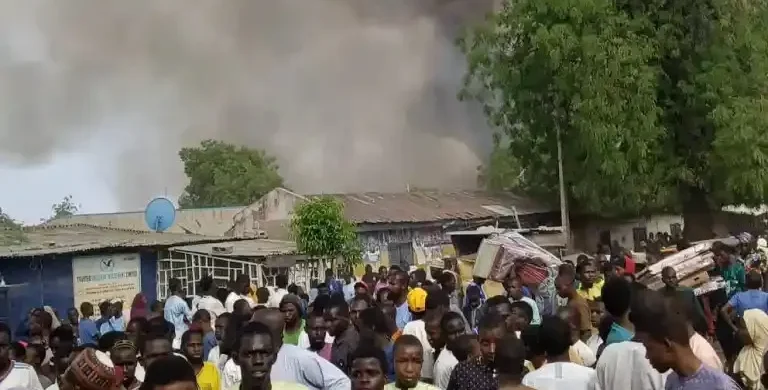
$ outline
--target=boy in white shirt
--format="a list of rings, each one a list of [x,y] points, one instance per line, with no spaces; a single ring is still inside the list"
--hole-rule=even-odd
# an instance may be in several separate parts
[[[566,321],[559,317],[548,317],[543,320],[540,330],[541,334],[541,341],[548,357],[546,363],[538,369],[526,375],[523,379],[522,384],[539,390],[596,390],[596,378],[594,369],[570,362],[569,355],[569,350],[571,346],[572,336],[571,326]]]
[[[33,367],[27,364],[11,360],[9,354],[11,343],[11,332],[9,327],[4,323],[0,323],[0,390],[20,389],[43,390],[42,386],[39,380],[38,375]]]

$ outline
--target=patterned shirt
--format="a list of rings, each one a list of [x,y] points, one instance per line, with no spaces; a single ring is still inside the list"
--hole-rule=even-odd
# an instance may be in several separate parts
[[[667,378],[665,388],[667,390],[740,390],[739,385],[731,378],[721,371],[714,369],[702,364],[697,372],[687,377],[682,377],[673,371]]]
[[[499,386],[497,377],[495,377],[493,369],[483,363],[481,358],[473,358],[460,363],[456,365],[451,374],[448,386],[446,390],[497,390]]]

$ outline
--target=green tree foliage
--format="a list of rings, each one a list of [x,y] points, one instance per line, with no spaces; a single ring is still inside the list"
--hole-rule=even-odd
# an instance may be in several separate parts
[[[487,164],[478,167],[478,186],[494,192],[499,191],[518,191],[522,186],[522,179],[524,172],[518,160],[509,153],[509,146],[496,141]]]
[[[7,246],[20,244],[26,242],[26,238],[21,225],[13,219],[0,208],[0,246]]]
[[[556,131],[562,131],[564,155],[564,176],[572,210],[607,215],[636,215],[670,208],[683,211],[687,236],[693,240],[711,235],[711,211],[726,203],[760,204],[768,195],[768,139],[766,135],[766,77],[768,70],[766,3],[735,0],[517,0],[506,2],[502,10],[459,42],[469,62],[463,95],[480,100],[491,123],[510,139],[508,152],[524,169],[519,188],[555,200],[557,195]]]
[[[80,205],[74,203],[72,195],[66,195],[61,202],[52,205],[52,212],[53,214],[51,218],[52,219],[62,218],[71,216],[75,214],[79,211]]]
[[[283,180],[278,171],[278,166],[275,159],[262,150],[239,147],[219,141],[205,140],[199,147],[183,148],[179,153],[189,182],[179,200],[179,205],[183,208],[217,207],[247,205],[257,200],[273,189],[283,185]]]
[[[294,211],[291,222],[291,230],[299,251],[314,258],[327,259],[334,259],[341,258],[349,265],[360,262],[362,250],[358,240],[356,226],[344,217],[344,205],[339,201],[331,197],[319,197],[298,205]]]

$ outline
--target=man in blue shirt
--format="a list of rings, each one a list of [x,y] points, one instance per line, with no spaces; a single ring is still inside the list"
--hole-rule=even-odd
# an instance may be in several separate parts
[[[80,307],[80,311],[82,316],[78,324],[78,331],[79,345],[85,345],[90,344],[97,345],[99,334],[96,324],[91,318],[94,314],[93,305],[89,302],[83,302]]]
[[[738,329],[733,320],[734,315],[741,318],[746,310],[755,309],[759,309],[768,313],[768,293],[762,291],[762,287],[763,283],[761,274],[755,270],[751,270],[746,277],[746,289],[748,290],[734,294],[721,310],[721,315],[724,321],[736,332]]]
[[[176,278],[171,278],[168,283],[170,295],[166,301],[164,309],[164,316],[165,320],[174,326],[175,333],[175,337],[173,341],[173,349],[179,349],[181,345],[181,336],[188,330],[192,317],[191,311],[184,298],[184,293],[181,281]]]
[[[408,274],[403,271],[397,271],[389,276],[389,297],[394,303],[396,310],[396,325],[401,331],[407,323],[411,321],[411,313],[408,307],[407,299],[409,278]]]

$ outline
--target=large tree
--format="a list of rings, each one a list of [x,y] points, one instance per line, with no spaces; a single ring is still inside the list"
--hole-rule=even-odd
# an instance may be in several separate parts
[[[768,193],[768,150],[766,101],[768,66],[766,3],[731,0],[507,0],[503,8],[460,41],[469,65],[464,96],[477,98],[484,106],[491,124],[509,139],[507,152],[521,168],[519,188],[555,200],[557,195],[557,133],[562,134],[565,185],[572,211],[615,216],[644,214],[663,209],[681,210],[688,239],[710,238],[713,210],[730,203],[761,204]]]
[[[179,153],[189,182],[179,200],[179,205],[183,208],[215,207],[247,205],[258,199],[271,190],[283,185],[283,180],[278,171],[278,166],[275,159],[262,150],[248,148],[243,146],[238,147],[221,141],[205,140],[199,147],[183,148]]]

